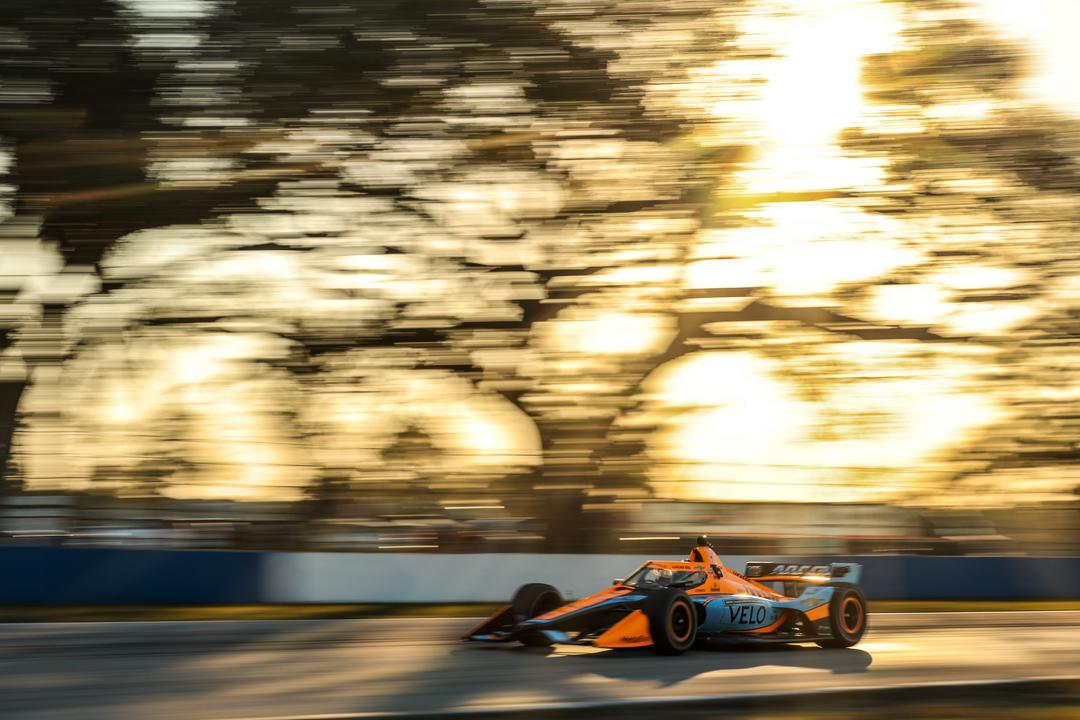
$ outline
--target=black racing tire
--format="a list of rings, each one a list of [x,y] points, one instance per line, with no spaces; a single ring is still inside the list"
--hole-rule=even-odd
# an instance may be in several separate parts
[[[688,595],[680,590],[669,589],[652,593],[646,601],[643,608],[648,619],[654,652],[663,655],[679,655],[692,647],[696,639],[698,626],[696,610]]]
[[[845,648],[853,646],[861,640],[868,627],[868,615],[866,597],[858,587],[837,587],[829,603],[829,624],[831,637],[816,641],[819,646],[825,648]]]
[[[524,585],[517,590],[511,603],[515,623],[520,623],[544,614],[565,604],[564,600],[558,590],[551,585],[540,583],[530,583]],[[520,640],[523,644],[531,646],[545,646],[553,644],[543,633],[535,632],[523,635]]]

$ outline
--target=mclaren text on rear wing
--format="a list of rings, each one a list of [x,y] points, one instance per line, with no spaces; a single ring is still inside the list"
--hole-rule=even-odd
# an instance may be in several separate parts
[[[828,582],[859,583],[861,572],[861,565],[856,563],[786,562],[747,562],[745,574],[748,578],[758,581],[769,580],[797,580],[822,583]]]

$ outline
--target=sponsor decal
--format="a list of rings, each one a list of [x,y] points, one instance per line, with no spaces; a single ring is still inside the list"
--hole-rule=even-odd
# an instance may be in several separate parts
[[[726,606],[728,623],[733,625],[750,626],[754,626],[763,624],[768,616],[768,609],[764,604],[743,602],[744,603],[731,603]]]
[[[776,566],[770,574],[781,575],[829,574],[829,566],[825,565],[809,565],[781,564]]]
[[[649,637],[646,635],[625,635],[620,638],[621,642],[632,643],[637,643],[649,641]]]

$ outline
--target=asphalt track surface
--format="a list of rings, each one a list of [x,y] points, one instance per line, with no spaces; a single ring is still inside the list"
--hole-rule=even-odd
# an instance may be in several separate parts
[[[589,648],[552,649],[462,644],[455,638],[472,623],[462,619],[422,618],[343,620],[0,624],[0,718],[7,720],[66,720],[308,718],[330,719],[452,710],[469,711],[555,704],[590,705],[642,700],[677,699],[864,688],[881,688],[1080,676],[1080,611],[1037,612],[872,614],[870,631],[856,648],[826,651],[813,646],[696,650],[679,657],[659,657],[648,651],[600,651]]]

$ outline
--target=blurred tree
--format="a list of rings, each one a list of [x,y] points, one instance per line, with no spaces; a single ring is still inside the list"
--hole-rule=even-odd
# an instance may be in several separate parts
[[[949,2],[910,2],[913,21],[907,46],[893,53],[870,57],[863,72],[868,97],[893,113],[898,123],[875,132],[850,132],[846,143],[852,148],[888,153],[891,158],[887,212],[914,222],[942,228],[941,248],[925,271],[956,268],[957,262],[1022,270],[1023,280],[1005,288],[969,289],[959,300],[966,306],[1016,314],[1022,321],[964,340],[998,350],[1009,371],[1000,373],[992,387],[1007,397],[1017,415],[961,456],[976,460],[972,470],[960,471],[952,490],[957,498],[976,496],[991,487],[1021,495],[1039,487],[1040,468],[1064,470],[1058,487],[1079,481],[1067,469],[1080,461],[1080,424],[1069,389],[1074,381],[1066,366],[1080,363],[1075,341],[1080,325],[1061,293],[1061,279],[1077,272],[1070,237],[1076,222],[1075,199],[1080,189],[1080,171],[1074,159],[1080,122],[1031,98],[1026,87],[1033,68],[1032,51],[972,18],[965,6]],[[1029,481],[1000,484],[994,473],[1016,471]],[[911,133],[912,123],[922,126],[922,132]]]
[[[391,348],[402,351],[399,368],[449,371],[486,393],[500,393],[536,420],[544,461],[531,473],[511,473],[497,485],[515,510],[545,519],[549,550],[584,550],[605,542],[617,524],[621,500],[638,500],[650,493],[646,440],[665,418],[628,422],[645,404],[643,382],[657,366],[706,348],[742,347],[706,327],[763,324],[817,330],[834,340],[967,341],[968,335],[872,316],[866,298],[887,282],[878,276],[846,284],[816,305],[764,286],[684,290],[683,271],[704,233],[754,225],[741,211],[770,203],[852,201],[889,217],[992,216],[1010,224],[1068,223],[1078,178],[1065,138],[1076,129],[1063,119],[1005,109],[1021,67],[1017,52],[943,2],[911,31],[906,49],[869,59],[864,84],[873,100],[918,123],[957,97],[1002,104],[989,121],[932,120],[925,132],[850,131],[844,148],[871,157],[890,155],[891,185],[882,189],[716,195],[754,157],[745,138],[719,112],[730,99],[719,68],[727,61],[761,62],[765,49],[740,45],[734,29],[747,4],[680,0],[658,9],[645,2],[517,2],[385,0],[331,6],[308,0],[160,3],[102,0],[8,0],[0,27],[0,136],[13,154],[14,216],[5,236],[55,243],[68,273],[92,273],[105,281],[95,299],[140,308],[121,328],[83,330],[71,307],[91,290],[41,298],[43,312],[0,336],[0,353],[14,338],[31,370],[54,365],[147,324],[181,328],[189,340],[207,331],[273,335],[290,348],[280,357],[250,362],[252,374],[281,370],[289,387],[308,391],[327,379],[333,360]],[[184,226],[156,254],[182,260],[144,271],[106,272],[101,263],[141,231]],[[1072,271],[1065,250],[1033,243],[1003,243],[998,259],[1035,271],[1048,287]],[[1063,441],[1076,431],[1066,398],[1052,405],[1064,429],[1051,443],[994,445],[1002,453],[1021,452],[1025,462],[1069,462],[1077,452]],[[358,490],[350,469],[323,462],[311,492],[319,515]],[[1014,337],[986,342],[1013,354],[1030,387],[1053,382],[1054,363]],[[1079,332],[1072,314],[1056,309],[1022,327],[1025,336],[1064,342]],[[0,462],[4,457],[22,384],[0,378]],[[758,348],[798,366],[803,350],[798,331],[781,330]],[[917,279],[951,258],[990,255],[977,243],[933,249],[934,260],[901,279]],[[397,438],[384,463],[432,454],[415,434]],[[379,255],[358,281],[333,263],[352,256]],[[295,427],[303,402],[278,399],[274,416]],[[175,458],[144,470],[155,488],[169,483]],[[704,87],[698,108],[672,100],[689,86]],[[957,186],[957,177],[990,178],[985,192]],[[827,381],[807,370],[800,381],[808,395]],[[735,298],[747,302],[721,310],[695,303]],[[1010,298],[974,293],[962,302],[1009,302]],[[219,270],[226,280],[205,281],[191,267]],[[1030,202],[1034,195],[1069,200],[1052,208]],[[286,439],[297,446],[311,440],[297,427]],[[232,265],[267,269],[233,277]]]

